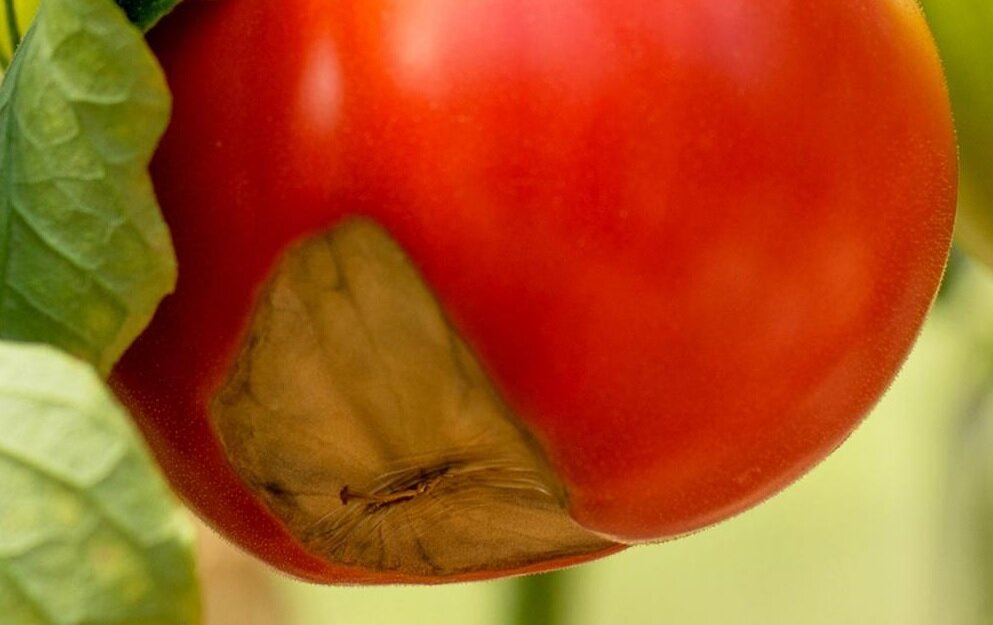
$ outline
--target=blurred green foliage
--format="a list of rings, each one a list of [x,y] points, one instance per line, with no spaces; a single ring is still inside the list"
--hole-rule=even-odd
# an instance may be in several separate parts
[[[962,168],[957,236],[961,244],[987,264],[993,267],[993,3],[989,0],[921,0],[944,62],[955,114]]]

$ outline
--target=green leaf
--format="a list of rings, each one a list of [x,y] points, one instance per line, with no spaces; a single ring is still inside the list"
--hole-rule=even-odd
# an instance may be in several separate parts
[[[159,475],[120,407],[112,399],[91,367],[49,348],[0,342],[0,621],[12,625],[192,625],[199,622],[200,605],[191,549],[194,531]]]
[[[117,0],[117,2],[127,13],[132,22],[136,24],[144,30],[150,29],[159,19],[170,11],[180,0]]]
[[[993,114],[993,46],[989,43],[993,30],[993,3],[988,0],[922,0],[923,5],[944,62],[957,126],[961,163],[961,189],[956,234],[959,241],[970,253],[993,267]]]
[[[0,90],[0,338],[51,343],[85,359],[104,375],[149,321],[160,299],[175,286],[175,262],[168,232],[159,213],[146,167],[168,120],[170,101],[163,75],[141,35],[112,0],[43,0],[35,21],[20,48]]]

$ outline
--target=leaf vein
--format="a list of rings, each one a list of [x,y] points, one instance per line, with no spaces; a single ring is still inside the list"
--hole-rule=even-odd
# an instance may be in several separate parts
[[[23,288],[17,282],[7,282],[6,286],[9,292],[19,297],[22,302],[62,330],[90,348],[94,347],[94,341],[92,337],[88,336],[79,328],[56,315],[49,306],[46,306],[36,300],[35,296]]]
[[[13,572],[0,565],[0,574],[7,579],[9,583],[8,587],[13,589],[18,596],[22,597],[29,608],[42,622],[54,623],[55,621],[44,609],[45,602],[33,596]]]
[[[113,515],[106,508],[100,500],[93,495],[87,486],[94,486],[105,480],[121,462],[126,454],[122,454],[115,462],[111,463],[111,467],[107,474],[101,477],[92,485],[85,485],[77,484],[59,473],[39,465],[7,445],[0,441],[0,454],[15,464],[76,494],[85,502],[89,504],[91,508],[114,532],[118,534],[137,552],[142,552],[146,546],[125,526]]]
[[[117,303],[121,303],[119,298],[117,289],[112,285],[108,283],[95,266],[90,266],[82,259],[62,248],[58,244],[51,240],[49,235],[35,223],[23,209],[17,207],[16,202],[14,214],[21,223],[25,225],[38,240],[58,257],[66,260],[69,264],[83,272],[87,277],[87,281],[100,287],[104,294],[114,299]]]

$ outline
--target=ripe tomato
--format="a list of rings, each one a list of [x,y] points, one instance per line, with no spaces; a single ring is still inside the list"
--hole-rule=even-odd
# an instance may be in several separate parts
[[[312,579],[347,582],[445,581],[541,570],[589,559],[631,544],[686,534],[750,507],[790,483],[840,444],[889,384],[911,345],[935,293],[948,251],[955,199],[955,146],[942,70],[920,11],[911,0],[652,0],[284,0],[187,0],[151,36],[175,94],[174,120],[153,164],[153,177],[180,261],[179,287],[117,369],[114,381],[180,493],[219,530],[279,568]]]

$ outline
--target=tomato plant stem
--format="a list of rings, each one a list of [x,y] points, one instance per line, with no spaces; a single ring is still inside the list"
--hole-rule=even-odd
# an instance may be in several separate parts
[[[571,587],[569,572],[558,572],[521,577],[516,581],[515,592],[516,603],[511,625],[565,625],[565,607],[568,601],[569,588]]]
[[[14,6],[14,0],[4,0],[7,25],[10,43],[11,54],[13,54],[20,42],[21,38],[17,22],[16,10]],[[9,63],[4,63],[5,66]]]

